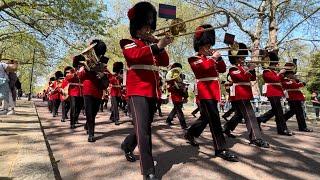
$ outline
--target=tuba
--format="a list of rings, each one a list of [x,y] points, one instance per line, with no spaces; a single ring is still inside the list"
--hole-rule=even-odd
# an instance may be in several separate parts
[[[166,82],[169,84],[173,84],[173,85],[180,93],[184,98],[188,97],[188,84],[184,83],[182,78],[181,77],[182,73],[182,69],[178,67],[174,68],[173,68],[167,72],[166,77]]]
[[[99,60],[94,50],[94,46],[98,43],[95,43],[91,45],[81,52],[81,55],[86,59],[84,60],[86,61],[82,62],[85,67],[88,71],[90,71],[96,68],[99,64]]]

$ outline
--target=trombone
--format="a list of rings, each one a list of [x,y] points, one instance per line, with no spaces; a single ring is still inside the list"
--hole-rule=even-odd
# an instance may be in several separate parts
[[[204,14],[204,15],[193,18],[183,21],[182,19],[178,18],[174,19],[169,26],[166,26],[158,29],[153,32],[153,33],[161,31],[165,31],[155,35],[155,36],[160,37],[160,36],[169,35],[169,37],[174,37],[172,38],[184,36],[188,35],[193,34],[200,31],[186,32],[186,23],[189,22],[199,19],[201,19],[210,16],[214,14],[217,14],[225,11],[219,10],[219,11],[211,12]],[[204,32],[212,30],[218,28],[216,27],[211,27],[213,28],[208,28],[204,30],[201,30],[201,32]],[[169,30],[166,30],[167,29]]]

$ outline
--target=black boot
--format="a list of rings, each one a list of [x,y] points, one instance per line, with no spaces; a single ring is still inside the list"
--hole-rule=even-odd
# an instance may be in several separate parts
[[[255,140],[251,140],[250,144],[252,144],[259,147],[268,148],[270,147],[269,143],[266,141],[261,139],[257,139]]]
[[[225,130],[222,132],[228,136],[228,137],[232,138],[236,138],[236,136],[232,134],[230,130]]]
[[[167,118],[166,123],[169,127],[170,126],[173,125],[172,120],[168,119]]]
[[[187,131],[184,136],[185,139],[188,140],[191,145],[195,147],[198,147],[199,145],[195,140],[193,136],[191,136]]]
[[[155,174],[147,174],[149,175],[144,175],[144,178],[142,179],[147,180],[158,180],[158,178],[156,178]]]
[[[278,132],[279,135],[292,136],[294,135],[294,133],[288,130],[284,130],[283,132]]]
[[[116,124],[117,126],[121,124],[120,123],[119,120],[116,120],[115,122],[115,126]]]
[[[237,156],[230,152],[226,150],[221,150],[223,151],[216,151],[215,155],[218,157],[219,157],[227,161],[234,162],[238,162]]]
[[[303,128],[305,129],[299,129],[299,131],[306,132],[313,132],[313,130],[308,128]]]
[[[88,142],[95,142],[96,140],[94,136],[89,136],[88,138]]]
[[[134,156],[133,152],[126,150],[125,146],[122,144],[121,145],[121,149],[124,151],[126,160],[130,162],[135,162],[136,160],[135,156]]]

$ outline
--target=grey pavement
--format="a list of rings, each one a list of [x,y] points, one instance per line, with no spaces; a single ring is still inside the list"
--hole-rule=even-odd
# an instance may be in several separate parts
[[[228,162],[214,156],[214,150],[212,144],[211,136],[208,127],[204,132],[201,137],[197,139],[200,144],[200,148],[195,148],[186,143],[183,137],[183,133],[176,118],[172,127],[168,127],[165,123],[165,117],[161,117],[156,116],[153,125],[153,154],[154,158],[157,162],[156,167],[156,174],[163,179],[202,179],[305,179],[320,179],[320,156],[319,152],[320,148],[320,130],[319,125],[313,125],[308,122],[308,126],[314,129],[313,133],[297,132],[297,123],[294,118],[288,121],[288,125],[290,129],[296,131],[296,135],[292,137],[280,136],[276,134],[275,122],[271,121],[262,125],[264,137],[271,145],[271,149],[262,149],[249,145],[248,136],[245,125],[241,123],[234,132],[239,137],[235,139],[227,139],[229,149],[238,155],[240,162],[236,163]],[[65,122],[61,122],[59,117],[54,118],[49,113],[45,103],[40,101],[36,101],[37,110],[51,149],[62,179],[131,179],[142,179],[140,172],[139,162],[131,163],[126,161],[120,148],[120,144],[128,133],[134,129],[129,118],[125,116],[121,112],[121,125],[117,126],[109,120],[110,113],[108,111],[100,112],[97,117],[95,134],[97,139],[96,143],[88,143],[86,132],[82,129],[86,119],[81,115],[77,129],[73,130],[69,128],[69,121]],[[186,107],[184,110],[189,126],[195,119],[190,114],[192,107]],[[170,110],[169,106],[164,106],[163,110],[166,117]],[[135,153],[139,159],[137,148]]]
[[[0,179],[31,179],[29,180],[55,179],[55,177],[45,140],[43,135],[35,108],[32,101],[30,102],[23,100],[18,100],[15,115],[0,115]]]

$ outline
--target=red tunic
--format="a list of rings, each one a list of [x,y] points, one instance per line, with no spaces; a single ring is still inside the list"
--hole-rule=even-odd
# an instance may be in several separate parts
[[[197,85],[198,97],[200,100],[205,99],[211,99],[220,101],[221,97],[220,90],[220,84],[218,79],[216,80],[205,80],[204,82],[203,78],[218,78],[219,74],[219,73],[223,73],[226,72],[226,66],[224,62],[225,61],[216,61],[216,59],[210,58],[206,58],[208,57],[201,55],[203,56],[199,56],[191,57],[188,60],[188,61],[195,75],[196,79],[198,79]]]
[[[48,100],[51,101],[52,99],[51,89],[52,90],[54,89],[52,87],[53,83],[49,83],[49,85],[46,91],[47,92]]]
[[[96,73],[86,71],[82,66],[77,73],[77,74],[81,81],[83,85],[83,87],[82,92],[84,96],[93,96],[98,99],[101,99],[103,94],[103,89],[100,84],[100,80],[97,78]]]
[[[159,83],[159,73],[156,71],[141,69],[134,69],[130,66],[137,65],[147,65],[164,66],[164,67],[169,65],[169,58],[167,52],[164,50],[157,55],[153,54],[150,46],[149,46],[144,42],[140,40],[136,39],[131,40],[127,39],[123,39],[119,42],[121,47],[128,66],[126,86],[127,86],[127,95],[130,96],[134,96],[134,95],[138,96],[153,97],[160,98],[160,93],[159,95],[160,90]]]
[[[296,80],[291,80],[287,78],[285,78],[282,82],[282,87],[286,90],[287,94],[286,98],[287,98],[288,101],[305,101],[305,98],[303,94],[300,89],[300,88],[304,86],[303,83],[299,82],[294,81]]]
[[[274,70],[266,69],[263,72],[263,78],[265,82],[266,93],[265,91],[266,97],[283,97],[284,95],[281,83],[282,79],[283,81],[284,76],[283,74],[279,74],[279,76]]]
[[[62,82],[61,86],[61,90],[67,87],[69,83],[66,79],[63,79]],[[63,101],[65,100],[63,97],[62,93],[60,96],[60,100]]]
[[[172,102],[176,103],[180,103],[183,102],[183,96],[181,94],[180,90],[175,87],[174,83],[169,83],[168,86],[169,84],[168,91],[170,92],[171,96]]]
[[[250,81],[254,81],[256,79],[256,75],[246,71],[243,67],[244,66],[234,66],[229,69],[229,74],[232,80],[233,84],[230,88],[230,95],[229,99],[230,101],[245,100],[249,100],[253,99],[252,89],[251,86]],[[233,93],[232,91],[234,91],[234,95]]]
[[[116,74],[109,74],[110,90],[111,88],[110,93],[110,95],[114,97],[120,97],[121,95],[121,85],[119,76]]]
[[[68,92],[70,97],[71,96],[77,97],[82,96],[82,92],[81,94],[82,88],[82,83],[81,85],[80,80],[76,74],[74,73],[75,74],[68,75],[64,78],[69,82],[70,85],[69,86]]]
[[[58,86],[58,84],[57,80],[53,82],[52,87],[51,95],[51,99],[54,100],[60,99],[61,89],[60,87],[61,85]]]

